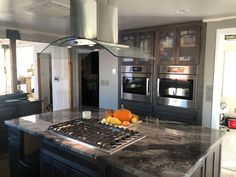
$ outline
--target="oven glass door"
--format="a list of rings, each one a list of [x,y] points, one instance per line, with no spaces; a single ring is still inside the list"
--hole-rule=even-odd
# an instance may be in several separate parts
[[[174,79],[164,78],[160,78],[159,83],[159,96],[161,97],[176,98],[189,100],[193,100],[193,86],[194,80],[190,79]]]
[[[145,95],[149,94],[147,92],[148,87],[146,83],[148,78],[140,77],[123,77],[123,91],[124,93],[137,94]]]
[[[150,96],[151,90],[151,84],[150,79],[151,81],[151,75],[149,74],[139,74],[127,73],[123,73],[122,76],[122,94],[122,98],[125,99],[140,101],[146,101],[150,102],[151,100],[151,94]]]
[[[157,103],[166,105],[182,107],[189,108],[195,108],[196,106],[196,99],[195,94],[197,83],[196,75],[191,75],[163,74],[159,74],[157,81]]]

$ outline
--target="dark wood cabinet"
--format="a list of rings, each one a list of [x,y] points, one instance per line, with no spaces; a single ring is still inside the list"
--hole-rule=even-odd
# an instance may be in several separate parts
[[[160,30],[156,32],[157,34],[157,46],[158,46],[156,50],[156,55],[157,63],[160,64],[175,64],[176,52],[176,32],[175,30],[171,30],[167,29],[168,30]]]
[[[147,116],[152,116],[153,112],[152,107],[152,103],[148,103],[136,101],[125,100],[121,100],[120,103],[122,104],[124,108],[128,109],[133,113],[138,115]]]
[[[195,65],[199,64],[200,50],[200,25],[186,26],[183,25],[183,27],[177,27],[175,25],[172,29],[171,27],[165,28],[159,28],[156,32],[156,37],[157,45],[156,52],[157,64],[164,65]]]
[[[148,115],[152,114],[155,117],[159,117],[163,118],[166,117],[171,120],[201,125],[202,120],[201,119],[202,113],[203,91],[205,46],[205,39],[206,25],[201,22],[197,21],[195,22],[191,22],[179,24],[167,25],[138,29],[133,29],[122,31],[120,33],[120,43],[137,46],[154,55],[156,59],[155,61],[146,61],[127,58],[121,59],[120,66],[125,65],[151,65],[153,68],[152,79],[152,101],[151,106],[149,102],[138,103],[135,101],[127,101],[120,98],[119,105],[124,104],[126,108],[130,109],[136,113]],[[157,104],[157,82],[158,74],[157,67],[161,65],[191,66],[197,67],[196,78],[197,87],[196,92],[196,107],[189,109],[161,104]],[[121,89],[120,84],[119,87]],[[120,89],[120,93],[122,94]]]
[[[158,105],[155,105],[153,110],[155,117],[156,117],[161,120],[165,120],[178,121],[189,124],[194,124],[199,125],[201,121],[202,120],[198,120],[198,111],[193,109],[188,109],[175,107],[171,106],[162,105],[156,104]]]
[[[105,173],[105,164],[102,162],[82,155],[78,153],[75,153],[54,143],[49,141],[42,141],[40,155],[40,176],[43,177],[47,176],[48,177],[65,177],[69,176],[74,177],[72,176],[81,177],[104,177]]]
[[[177,53],[176,64],[185,65],[195,65],[199,64],[200,45],[200,27],[198,26],[193,26],[195,27],[181,28],[177,29]]]
[[[120,37],[120,43],[122,44],[140,48],[144,51],[151,54],[152,55],[154,55],[154,44],[155,46],[154,31],[152,30],[140,30],[138,31],[125,31],[121,32]],[[132,58],[123,58],[121,64],[124,65],[146,65],[153,64],[153,61],[151,60],[140,59]]]
[[[41,101],[35,101],[31,102],[27,101],[21,101],[23,102],[19,102],[8,104],[4,104],[0,105],[0,154],[3,154],[8,153],[8,145],[7,141],[8,135],[8,131],[5,125],[4,126],[4,121],[7,120],[29,115],[38,114],[42,112],[41,109]]]
[[[13,177],[21,177],[21,173],[19,169],[19,161],[20,159],[23,155],[23,133],[17,129],[9,128],[8,132],[9,136],[8,137],[9,155],[9,160],[10,176]]]
[[[43,177],[90,177],[82,173],[77,170],[75,170],[72,168],[46,155],[41,153],[40,156],[40,176]]]

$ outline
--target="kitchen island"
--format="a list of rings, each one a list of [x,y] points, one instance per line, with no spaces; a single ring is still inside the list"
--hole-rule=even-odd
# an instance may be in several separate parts
[[[5,123],[9,128],[10,167],[11,173],[11,177],[19,176],[23,176],[28,173],[34,176],[40,172],[40,177],[55,177],[60,176],[65,177],[72,176],[87,177],[85,176],[98,177],[171,177],[179,177],[190,176],[194,177],[211,176],[220,177],[221,148],[222,138],[226,132],[197,126],[192,126],[180,123],[160,121],[154,118],[148,117],[143,118],[143,122],[133,127],[137,131],[144,133],[146,137],[127,147],[111,155],[101,151],[93,147],[51,133],[47,131],[49,126],[71,120],[81,118],[81,111],[86,110],[92,110],[92,119],[102,120],[106,110],[82,107],[82,108],[70,110],[65,110],[24,117],[17,119],[5,121]],[[26,164],[30,159],[34,159],[34,166],[30,169],[30,163]]]

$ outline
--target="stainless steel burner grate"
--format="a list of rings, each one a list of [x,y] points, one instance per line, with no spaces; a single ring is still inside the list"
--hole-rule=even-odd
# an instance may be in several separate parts
[[[91,119],[89,120],[77,119],[75,120],[74,120],[49,126],[48,130],[51,132],[58,134],[65,137],[71,138],[71,139],[91,145],[96,148],[103,151],[111,154],[145,137],[145,135],[143,135],[136,131],[131,130],[113,126],[104,124],[101,123]]]

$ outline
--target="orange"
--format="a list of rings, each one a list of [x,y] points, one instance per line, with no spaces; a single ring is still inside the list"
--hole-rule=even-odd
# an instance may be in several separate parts
[[[123,121],[122,124],[122,126],[130,126],[130,122],[128,121]]]

